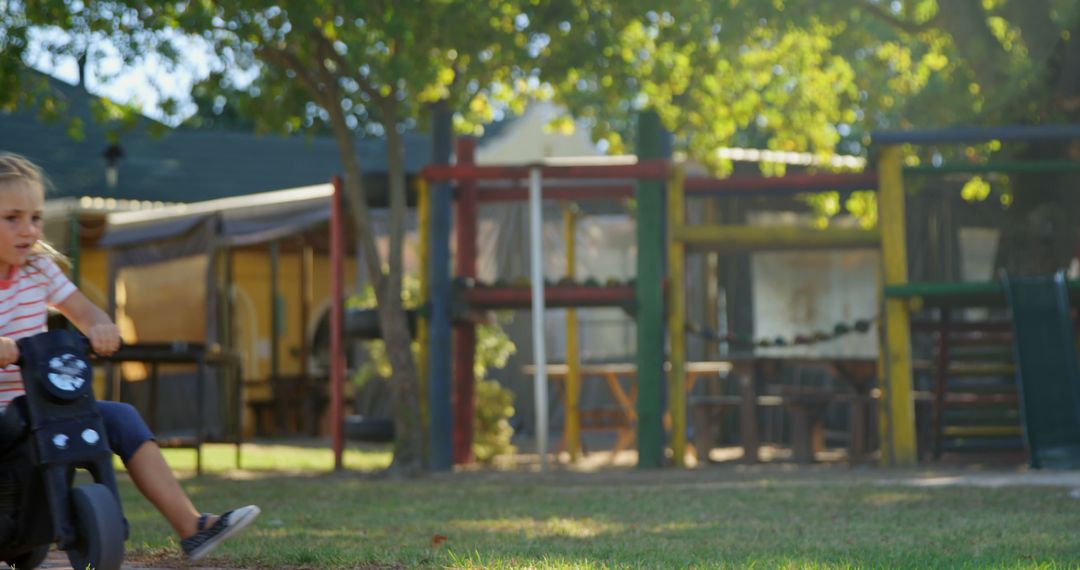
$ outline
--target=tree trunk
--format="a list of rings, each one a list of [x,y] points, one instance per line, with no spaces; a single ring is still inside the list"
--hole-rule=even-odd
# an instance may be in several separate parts
[[[939,14],[943,29],[951,35],[958,51],[975,73],[983,92],[992,95],[998,93],[1009,84],[1006,68],[1001,64],[1008,59],[1008,54],[1000,43],[994,36],[987,22],[987,13],[980,0],[940,0],[939,5]]]
[[[1062,269],[1067,269],[1070,261],[1076,252],[1077,241],[1075,173],[1051,173],[1041,174],[1026,173],[1013,176],[1013,203],[1007,213],[1008,221],[1001,234],[997,267],[1017,276],[1048,275]],[[1021,158],[1030,160],[1063,158],[1066,145],[1059,143],[1033,144]]]
[[[1079,176],[1075,172],[1023,173],[1013,176],[1013,203],[1009,212],[1009,222],[1002,232],[997,266],[1015,275],[1045,275],[1067,268],[1077,252],[1078,241],[1077,212],[1080,208],[1080,198],[1074,190]],[[1036,62],[1046,68],[1043,81],[1044,92],[1054,94],[1047,99],[1049,108],[1043,110],[1043,116],[1056,117],[1056,121],[1076,122],[1080,117],[1080,82],[1080,40],[1076,39],[1080,29],[1080,16],[1071,23],[1069,36],[1054,33],[1059,39],[1053,54],[1046,62]],[[1019,158],[1026,160],[1076,160],[1080,150],[1074,141],[1045,141],[1030,143]]]
[[[411,352],[411,340],[401,299],[402,267],[401,255],[406,203],[401,137],[392,127],[387,129],[388,170],[390,174],[391,216],[391,248],[388,263],[389,273],[384,272],[377,248],[363,182],[361,168],[352,137],[339,107],[329,104],[328,109],[341,160],[346,171],[345,184],[348,207],[357,232],[364,262],[372,278],[379,308],[378,312],[381,330],[392,369],[391,380],[393,384],[395,423],[395,450],[391,471],[412,475],[424,469],[423,440],[417,395],[417,375]],[[387,115],[386,124],[394,125],[393,115]]]
[[[403,143],[400,134],[396,127],[394,102],[390,100],[384,108],[385,118],[390,200],[390,233],[389,272],[385,281],[383,294],[379,295],[381,328],[392,370],[395,410],[395,452],[392,467],[410,473],[421,471],[424,467],[424,436],[419,411],[418,376],[411,349],[411,340],[401,299],[402,283],[402,253],[407,209]]]

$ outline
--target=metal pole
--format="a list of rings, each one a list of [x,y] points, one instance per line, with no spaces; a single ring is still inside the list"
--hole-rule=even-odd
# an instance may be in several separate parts
[[[548,402],[544,316],[545,312],[542,231],[541,171],[537,166],[530,170],[529,204],[530,224],[533,341],[535,369],[534,374],[537,450],[542,471],[547,471],[548,433]]]
[[[342,225],[343,191],[341,178],[336,176],[333,180],[334,191],[332,198],[330,229],[331,283],[330,346],[330,379],[331,383],[330,404],[330,427],[334,460],[334,468],[337,472],[343,469],[343,420],[343,391],[345,360],[343,348],[344,292],[343,277],[344,267],[343,256],[344,250]]]

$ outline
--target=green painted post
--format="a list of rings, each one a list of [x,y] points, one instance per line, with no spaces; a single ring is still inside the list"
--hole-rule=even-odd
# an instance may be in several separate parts
[[[638,246],[636,281],[637,354],[638,376],[637,417],[638,468],[661,467],[664,455],[664,436],[662,420],[665,398],[663,365],[665,344],[665,326],[662,285],[665,274],[665,235],[666,197],[664,180],[638,180],[636,187],[637,242]],[[654,112],[646,112],[639,115],[637,150],[639,160],[670,158],[670,145],[659,118]]]

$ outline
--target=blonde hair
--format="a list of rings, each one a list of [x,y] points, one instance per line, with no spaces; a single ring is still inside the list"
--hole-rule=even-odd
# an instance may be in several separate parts
[[[6,152],[0,152],[0,185],[21,182],[40,187],[44,193],[48,181],[42,169],[28,159],[17,154]]]
[[[0,152],[0,190],[5,186],[21,183],[34,187],[40,188],[43,196],[51,185],[43,170],[30,160],[18,154],[7,152]],[[60,252],[43,238],[39,238],[33,249],[37,255],[45,256],[57,262],[70,266],[70,261]]]

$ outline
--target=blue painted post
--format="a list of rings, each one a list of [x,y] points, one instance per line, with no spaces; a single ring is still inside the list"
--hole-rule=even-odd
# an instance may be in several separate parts
[[[453,465],[452,447],[451,364],[451,315],[450,244],[452,201],[452,189],[449,181],[434,185],[431,204],[430,229],[430,308],[428,377],[430,422],[429,435],[429,467],[436,471],[449,471]],[[433,145],[432,164],[449,164],[452,145],[452,115],[446,101],[440,101],[433,106]]]

